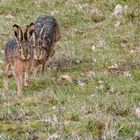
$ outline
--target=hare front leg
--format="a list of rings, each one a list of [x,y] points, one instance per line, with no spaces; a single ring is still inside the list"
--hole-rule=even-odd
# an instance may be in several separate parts
[[[24,86],[28,87],[29,85],[29,73],[27,69],[24,74]]]
[[[37,60],[35,60],[32,62],[32,66],[31,69],[33,73],[34,76],[36,76],[38,72],[39,68],[39,66],[37,62]]]
[[[52,47],[51,49],[48,50],[46,60],[47,62],[50,56],[51,57],[54,55],[55,51]]]
[[[44,71],[46,62],[44,61],[41,66],[41,71],[43,74]]]
[[[52,49],[48,50],[47,55],[45,61],[43,61],[41,70],[43,74],[45,67],[45,65],[49,58],[53,56],[55,52],[55,50],[51,48]]]
[[[15,75],[17,88],[18,97],[22,97],[22,75],[17,74]]]
[[[4,68],[3,77],[4,75],[3,81],[3,83],[5,94],[8,90],[8,76],[9,68],[10,64],[6,64],[5,63]]]
[[[51,59],[52,58],[55,52],[55,50],[53,49],[51,54],[50,55]]]
[[[14,73],[16,81],[17,88],[17,92],[19,97],[22,97],[22,86],[23,80],[22,82],[23,78],[23,66],[20,61],[15,61],[14,66]]]

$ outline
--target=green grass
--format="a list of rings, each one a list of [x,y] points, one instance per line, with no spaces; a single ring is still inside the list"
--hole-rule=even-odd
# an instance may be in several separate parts
[[[26,25],[34,22],[37,17],[42,14],[46,14],[50,15],[53,11],[60,24],[62,36],[59,42],[56,46],[56,51],[53,64],[50,63],[50,69],[46,69],[44,76],[40,74],[36,77],[30,74],[31,86],[23,89],[24,99],[18,99],[16,91],[16,86],[14,78],[10,78],[9,89],[8,93],[4,96],[2,88],[2,76],[0,76],[0,139],[4,140],[11,139],[38,139],[40,140],[47,139],[54,135],[60,140],[83,139],[89,139],[98,138],[102,136],[108,140],[116,139],[120,140],[129,139],[135,139],[134,135],[136,131],[140,131],[140,118],[135,115],[134,111],[136,107],[139,107],[140,101],[140,73],[139,50],[140,41],[139,20],[139,15],[140,13],[138,5],[140,4],[139,0],[116,0],[112,1],[104,0],[100,1],[96,0],[79,0],[75,1],[65,0],[46,1],[41,0],[36,1],[32,0],[7,0],[0,2],[0,46],[2,51],[4,47],[4,42],[13,36],[12,27],[13,24],[18,24],[25,30]],[[116,29],[114,25],[115,19],[111,15],[116,4],[128,5],[128,13],[125,17],[121,25]],[[89,10],[95,7],[99,10],[101,10],[104,17],[104,21],[95,23],[93,19],[92,12]],[[59,80],[60,75],[70,75],[73,81],[72,83]],[[105,48],[96,48],[92,52],[92,45],[98,45],[101,39],[105,44]],[[113,69],[109,68],[112,64],[117,64],[119,68]],[[94,76],[88,76],[89,71],[95,72]],[[82,81],[83,85],[79,85],[78,81]],[[3,59],[3,55],[0,51],[1,60]],[[124,44],[123,40],[127,40]],[[128,71],[129,75],[126,74]]]

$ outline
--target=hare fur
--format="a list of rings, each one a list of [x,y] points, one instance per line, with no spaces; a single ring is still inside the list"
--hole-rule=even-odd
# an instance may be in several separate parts
[[[17,90],[18,96],[22,97],[22,84],[24,83],[25,86],[28,86],[29,84],[29,75],[28,77],[30,67],[31,67],[33,56],[33,50],[32,46],[30,42],[30,38],[32,35],[34,31],[34,25],[32,22],[26,29],[26,30],[23,35],[23,33],[21,29],[17,24],[13,25],[13,29],[15,34],[15,38],[11,39],[6,43],[4,53],[4,64],[3,71],[4,81],[3,79],[4,84],[4,88],[7,93],[8,87],[8,73],[10,69],[10,66],[13,70],[13,72],[16,80]]]
[[[36,39],[32,42],[35,42],[34,53],[34,57],[33,66],[35,69],[35,74],[38,70],[39,66],[41,66],[41,72],[45,71],[44,70],[45,65],[48,59],[54,55],[55,51],[55,44],[60,38],[61,37],[60,28],[56,19],[52,16],[48,16],[42,15],[44,16],[40,16],[36,19],[35,26],[35,35],[34,39]]]

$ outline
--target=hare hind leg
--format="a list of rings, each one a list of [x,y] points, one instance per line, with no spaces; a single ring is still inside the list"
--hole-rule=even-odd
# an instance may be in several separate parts
[[[41,72],[43,73],[45,68],[46,63],[50,57],[52,57],[54,55],[55,51],[54,49],[49,49],[47,53],[47,55],[45,61],[42,62]]]
[[[3,85],[5,93],[8,91],[8,76],[10,65],[11,64],[7,63],[4,65],[3,77],[4,75],[3,80]]]
[[[50,57],[52,58],[55,52],[54,48],[53,51],[51,53]]]
[[[57,24],[55,27],[54,32],[55,30],[55,42],[56,42],[61,38],[61,34],[59,25]]]
[[[23,75],[23,66],[21,62],[19,61],[15,61],[14,66],[14,71],[15,77],[17,88],[17,92],[19,97],[22,97],[22,89]]]

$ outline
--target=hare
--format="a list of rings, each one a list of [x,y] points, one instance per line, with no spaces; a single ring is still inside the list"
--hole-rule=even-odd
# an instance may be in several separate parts
[[[15,33],[15,38],[11,39],[6,43],[4,53],[4,65],[3,69],[4,83],[4,88],[6,92],[8,89],[8,73],[11,67],[13,70],[13,71],[16,81],[17,88],[17,92],[19,97],[22,97],[22,84],[24,83],[25,86],[27,86],[29,85],[29,81],[28,76],[29,70],[32,63],[33,55],[33,48],[30,42],[30,39],[32,35],[34,32],[34,25],[32,22],[26,29],[26,30],[23,35],[23,33],[21,29],[17,24],[13,25],[14,35]]]
[[[61,35],[60,30],[58,23],[54,17],[52,16],[47,16],[43,15],[45,16],[40,16],[36,19],[35,26],[35,35],[34,39],[36,39],[32,42],[35,42],[34,53],[34,57],[33,66],[35,69],[35,73],[36,73],[39,66],[41,66],[41,69],[42,73],[43,73],[45,65],[48,59],[54,55],[55,51],[54,47],[56,42],[60,39]]]

